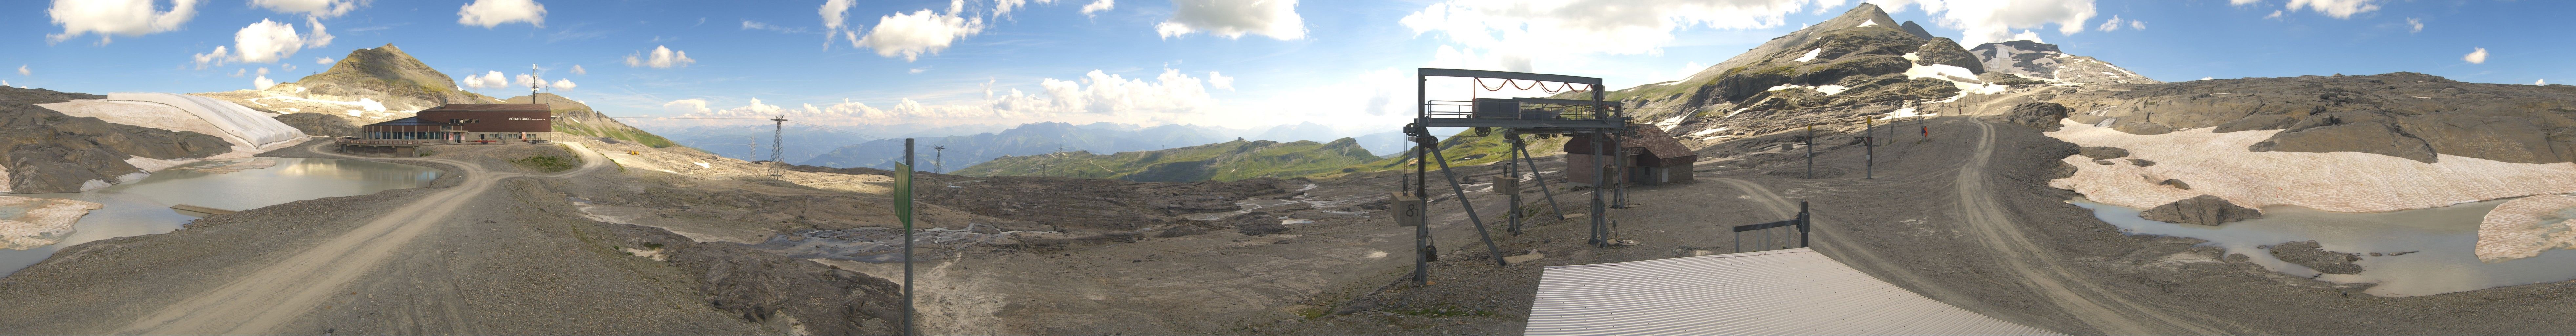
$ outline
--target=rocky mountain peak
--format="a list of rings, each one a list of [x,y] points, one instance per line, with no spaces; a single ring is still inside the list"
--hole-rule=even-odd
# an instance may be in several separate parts
[[[1922,38],[1929,39],[1935,38],[1926,30],[1924,28],[1913,21],[1905,21],[1899,26],[1905,31]]]
[[[491,98],[458,89],[455,80],[388,43],[380,47],[354,50],[326,71],[267,90],[326,96],[332,100],[356,100],[362,98],[372,99],[385,104],[388,109],[417,110],[448,103],[489,103]]]
[[[2160,82],[2100,60],[2089,57],[2071,55],[2064,52],[2057,45],[2027,40],[2015,40],[1983,44],[1969,50],[1983,65],[1986,70],[2054,83],[2107,84],[2139,84]]]

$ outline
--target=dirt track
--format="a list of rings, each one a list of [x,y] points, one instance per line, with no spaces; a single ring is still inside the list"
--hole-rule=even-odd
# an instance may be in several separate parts
[[[461,185],[415,199],[350,232],[329,239],[302,252],[270,264],[210,292],[200,293],[162,308],[113,332],[121,334],[259,334],[292,333],[276,328],[311,311],[332,292],[377,268],[389,255],[452,217],[465,198],[483,195],[502,179],[532,175],[492,172],[478,165],[442,159],[409,159],[450,164],[464,170],[467,178]],[[576,144],[568,144],[585,158],[583,167],[547,176],[566,176],[588,172],[602,166],[606,159]],[[360,157],[323,152],[318,145],[305,147],[314,153],[356,159]]]

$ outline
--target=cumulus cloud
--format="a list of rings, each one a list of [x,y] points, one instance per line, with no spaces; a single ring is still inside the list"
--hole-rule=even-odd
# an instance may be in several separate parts
[[[641,51],[630,55],[625,58],[625,63],[631,67],[642,67],[649,66],[655,68],[661,68],[684,67],[695,62],[694,59],[687,57],[684,51],[678,51],[670,49],[665,46],[658,46],[648,55]]]
[[[2290,0],[2287,5],[2287,9],[2293,11],[2304,8],[2338,19],[2348,19],[2353,15],[2379,10],[2380,6],[2376,4],[2377,0]]]
[[[712,111],[708,107],[708,102],[701,99],[682,99],[664,103],[662,107],[667,111],[675,113],[685,114],[706,113]]]
[[[1115,5],[1113,0],[1096,0],[1080,8],[1080,13],[1088,16],[1092,16],[1099,12],[1104,12],[1113,9]]]
[[[1444,46],[1436,56],[1450,59],[1439,63],[1462,64],[1468,67],[1527,72],[1536,57],[1575,57],[1571,53],[1599,53],[1619,55],[1660,54],[1661,48],[1674,40],[1676,31],[1693,27],[1720,29],[1751,29],[1784,26],[1785,15],[1812,8],[1840,7],[1842,0],[1786,0],[1698,2],[1661,1],[1526,1],[1454,1],[1434,3],[1398,21],[1418,34],[1439,33],[1456,46]],[[1560,47],[1564,41],[1584,41],[1585,47],[1570,51]]]
[[[1211,87],[1219,89],[1231,91],[1234,89],[1232,85],[1234,78],[1224,76],[1216,71],[1210,71],[1207,80]]]
[[[2488,51],[2481,47],[2475,49],[2473,52],[2469,53],[2462,58],[2463,60],[2473,64],[2481,64],[2486,61],[2488,55]]]
[[[466,87],[477,89],[494,89],[510,87],[510,78],[505,76],[502,72],[496,71],[490,71],[483,75],[469,75],[461,80]]]
[[[2545,79],[2537,79],[2533,85],[2546,85]]]
[[[491,28],[501,24],[516,22],[525,22],[537,27],[542,27],[546,9],[532,0],[478,0],[474,2],[460,7],[458,24],[479,26]]]
[[[855,27],[846,27],[847,10],[854,5],[854,0],[827,0],[818,10],[825,27],[827,33],[824,39],[824,47],[828,50],[836,37],[848,38],[853,46],[857,45]]]
[[[22,64],[22,66],[16,69],[17,73],[23,76],[31,76],[31,71],[27,65]]]
[[[251,24],[237,31],[235,38],[235,60],[253,63],[274,63],[297,52],[306,45],[305,39],[299,35],[291,24],[264,20]]]
[[[2199,80],[2211,80],[2215,78],[2213,77],[2205,77],[2201,79]]]
[[[2134,20],[2134,19],[2129,21],[2129,25],[2131,29],[2138,30],[2143,30],[2145,25],[2144,21]]]
[[[535,87],[546,82],[530,74],[520,74],[513,77],[513,87]]]
[[[317,57],[315,63],[316,64],[334,64],[334,59],[327,57]]]
[[[577,85],[567,79],[560,79],[550,84],[551,88],[557,90],[569,90],[574,89]]]
[[[254,89],[265,89],[275,85],[275,81],[265,77],[265,76],[269,71],[269,69],[264,67],[258,69],[256,77],[253,81]]]
[[[2278,19],[2283,16],[2284,12],[2280,10],[2276,10],[2263,18],[2268,19]]]
[[[110,43],[112,35],[138,36],[176,30],[193,17],[197,0],[173,0],[167,10],[157,10],[153,0],[55,0],[46,12],[53,23],[64,28],[63,33],[46,35],[48,43],[56,43],[95,32],[99,36],[101,45]]]
[[[1934,17],[1930,20],[1944,27],[1963,30],[1960,44],[1970,46],[1985,43],[2021,39],[2011,31],[2041,28],[2054,23],[2060,35],[2071,35],[2082,32],[2087,26],[2083,24],[2097,14],[2092,0],[2061,1],[2057,0],[2015,0],[1995,1],[1973,0],[1915,0],[1903,2],[1892,1],[1882,7],[1891,12],[1904,12],[1909,5],[1920,8]]]
[[[1257,34],[1280,40],[1292,40],[1303,39],[1305,32],[1302,17],[1295,12],[1297,0],[1173,0],[1174,11],[1171,17],[1155,26],[1157,31],[1164,39],[1196,32],[1203,32],[1232,39],[1248,34]]]
[[[586,75],[586,70],[580,65],[574,65],[570,70],[573,74],[578,75]]]
[[[2046,43],[2039,35],[2031,31],[2025,30],[2020,33],[2014,34],[2010,37],[2002,41],[2024,40],[2042,43]],[[1981,44],[1985,42],[1980,42],[1977,44]]]
[[[251,0],[251,6],[265,8],[279,13],[290,14],[300,14],[318,18],[330,18],[343,15],[365,3],[353,0]]]
[[[947,13],[938,13],[925,9],[912,13],[899,13],[881,17],[880,22],[863,37],[853,41],[853,45],[860,45],[873,49],[879,56],[892,58],[899,55],[908,62],[917,60],[919,55],[926,53],[935,54],[951,45],[955,41],[964,37],[980,34],[984,27],[982,18],[962,17],[957,14],[962,10],[963,0],[952,1]]]
[[[2122,27],[2123,19],[2116,15],[2106,21],[2098,27],[2099,31],[2107,32],[2114,31]]]
[[[2424,26],[2420,19],[2416,18],[2407,18],[2407,23],[2410,27],[2410,33],[2419,33],[2423,30]]]

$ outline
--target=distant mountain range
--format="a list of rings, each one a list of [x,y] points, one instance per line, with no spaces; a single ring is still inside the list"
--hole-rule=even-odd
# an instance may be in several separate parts
[[[1347,168],[1379,160],[1348,137],[1327,143],[1307,141],[1286,142],[1238,140],[1206,145],[1156,150],[1098,154],[1082,151],[1004,157],[956,170],[953,174],[976,176],[1007,175],[1029,175],[1118,179],[1142,182],[1163,182],[1228,181],[1257,177],[1290,177],[1343,171]]]
[[[906,135],[884,136],[893,140],[852,141],[855,137],[808,136],[815,141],[795,141],[799,133],[790,126],[788,156],[791,163],[842,168],[866,167],[888,169],[901,160],[900,137],[916,137],[918,160],[925,170],[932,168],[930,146],[947,146],[944,167],[955,168],[970,166],[1008,155],[1031,155],[1082,151],[1101,153],[1159,150],[1240,141],[1266,141],[1284,143],[1300,141],[1327,142],[1356,135],[1336,128],[1311,122],[1254,129],[1188,125],[1144,126],[1114,123],[1073,124],[1054,122],[1024,124],[1004,130],[976,134],[950,133],[955,135]],[[712,143],[743,144],[749,134],[763,143],[758,160],[767,158],[768,129],[760,128],[754,132],[722,132],[693,128],[672,137],[686,143]],[[1369,153],[1401,151],[1407,146],[1395,132],[1359,135],[1358,148]],[[742,146],[735,149],[700,147],[717,153],[741,153],[751,146]],[[877,134],[896,134],[895,125]],[[823,147],[818,144],[850,144],[836,147]],[[816,148],[830,149],[804,152]],[[810,154],[797,158],[800,152]]]

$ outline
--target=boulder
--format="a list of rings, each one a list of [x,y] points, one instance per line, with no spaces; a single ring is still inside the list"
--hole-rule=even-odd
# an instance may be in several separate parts
[[[2322,250],[2320,243],[2314,240],[2289,242],[2272,246],[2269,252],[2277,258],[2289,263],[2308,267],[2321,273],[2332,274],[2357,274],[2362,272],[2363,268],[2352,263],[2363,259],[2356,253],[2335,252]]]
[[[2056,103],[2040,102],[2018,104],[2014,106],[2003,116],[2007,121],[2045,130],[2055,130],[2061,126],[2059,120],[2064,119],[2070,111],[2067,107]]]
[[[2143,211],[2140,215],[2145,219],[2175,223],[2195,224],[2212,226],[2249,219],[2263,218],[2259,210],[2237,206],[2226,200],[2212,195],[2201,195]]]
[[[2077,154],[2096,160],[2105,160],[2127,156],[2129,154],[2125,149],[2114,147],[2080,147]]]
[[[2188,190],[2192,188],[2188,184],[2178,179],[2167,179],[2156,183],[2160,185],[2172,187],[2179,189]]]
[[[2139,159],[2126,159],[2134,165],[2142,167],[2152,166],[2156,164],[2155,162],[2149,160]]]

